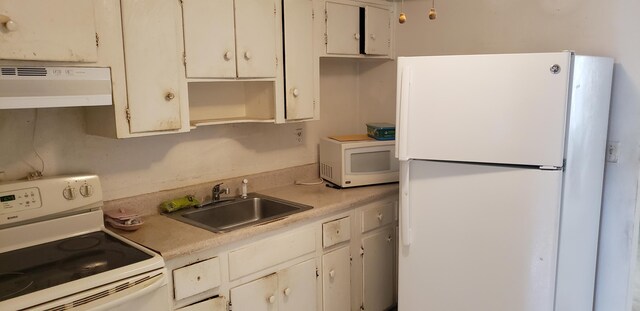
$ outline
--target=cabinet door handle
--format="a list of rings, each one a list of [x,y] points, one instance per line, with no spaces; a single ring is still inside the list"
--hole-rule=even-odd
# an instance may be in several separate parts
[[[251,53],[252,52],[246,51],[244,54],[244,56],[246,60],[250,60],[252,56]]]
[[[272,304],[276,302],[275,301],[276,299],[274,295],[271,295],[271,296],[267,298],[268,303]]]
[[[9,31],[13,31],[17,30],[18,26],[13,20],[9,20],[4,23],[4,27]]]
[[[232,55],[229,51],[225,51],[224,56],[223,56],[226,61],[230,61],[232,59]]]
[[[299,90],[296,88],[295,87],[292,91],[292,93],[294,97],[298,97],[300,94]]]
[[[359,40],[360,38],[360,34],[359,33],[355,33],[354,36],[355,40]]]
[[[373,40],[377,39],[376,38],[375,34],[370,34],[370,38]]]
[[[289,288],[287,288],[283,291],[285,296],[289,296],[291,293],[291,289]]]
[[[383,218],[383,214],[382,213],[378,213],[377,216],[377,220],[378,218],[379,222],[382,222]]]
[[[170,101],[174,99],[175,98],[175,94],[172,92],[168,92],[165,96],[165,100]]]
[[[332,277],[332,280],[335,276],[335,272],[334,270],[330,270],[329,275],[331,279]]]

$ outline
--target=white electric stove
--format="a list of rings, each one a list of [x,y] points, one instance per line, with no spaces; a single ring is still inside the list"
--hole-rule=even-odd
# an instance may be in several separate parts
[[[47,178],[31,181],[0,183],[0,310],[170,310],[170,304],[165,267],[162,257],[105,229],[102,210],[102,191],[98,177],[93,175]]]

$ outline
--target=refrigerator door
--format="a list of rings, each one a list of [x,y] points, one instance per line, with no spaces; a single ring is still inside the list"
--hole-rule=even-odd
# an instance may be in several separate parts
[[[466,164],[411,160],[402,166],[400,221],[401,244],[399,250],[399,310],[406,311],[436,310],[441,311],[549,311],[553,310],[561,195],[562,172],[489,165]]]
[[[562,167],[572,56],[570,52],[556,53],[450,56],[404,57],[398,58],[398,78],[397,132],[398,145],[397,156],[401,159],[417,159],[550,166]]]

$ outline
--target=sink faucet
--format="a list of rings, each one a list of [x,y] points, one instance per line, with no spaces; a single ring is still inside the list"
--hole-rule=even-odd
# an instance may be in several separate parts
[[[219,187],[224,183],[220,183],[215,185],[214,185],[212,189],[212,194],[211,198],[213,204],[214,203],[221,201],[221,199],[220,195],[223,194],[228,194],[230,193],[229,188],[223,188]]]

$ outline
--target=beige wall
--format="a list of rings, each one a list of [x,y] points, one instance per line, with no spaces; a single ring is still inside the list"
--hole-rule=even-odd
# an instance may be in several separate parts
[[[226,178],[317,162],[317,144],[320,136],[356,132],[365,126],[359,125],[360,111],[357,104],[358,92],[358,63],[350,60],[323,60],[321,68],[321,121],[315,121],[282,125],[266,124],[245,124],[212,126],[199,128],[189,133],[119,140],[85,135],[82,108],[39,109],[34,145],[45,160],[45,175],[53,175],[79,173],[95,173],[101,176],[106,200],[131,196]],[[0,180],[12,180],[24,177],[31,170],[30,165],[40,169],[40,163],[32,149],[32,133],[35,109],[21,110],[0,110],[0,173]],[[304,142],[299,144],[294,133],[297,128],[303,128]]]
[[[459,0],[437,1],[438,17],[437,21],[428,21],[426,15],[431,1],[406,0],[403,7],[408,19],[407,23],[397,27],[397,51],[400,56],[419,55],[530,52],[570,50],[583,54],[611,56],[616,60],[609,134],[609,140],[621,142],[621,155],[618,163],[609,163],[606,168],[605,187],[598,273],[597,310],[606,311],[630,310],[631,296],[628,285],[631,279],[634,245],[637,233],[636,201],[640,152],[640,36],[636,33],[640,27],[640,20],[636,17],[640,9],[640,2],[628,0],[547,0],[535,1],[513,0],[485,0],[471,1]]]

